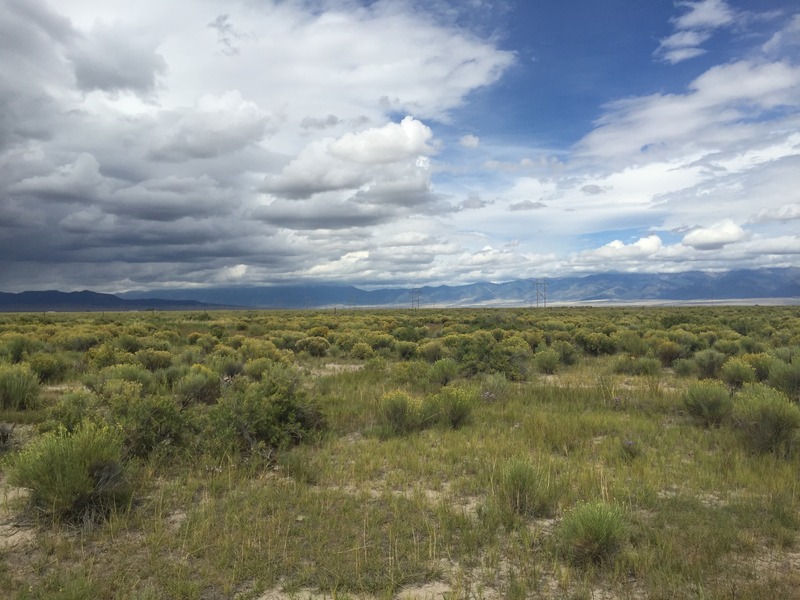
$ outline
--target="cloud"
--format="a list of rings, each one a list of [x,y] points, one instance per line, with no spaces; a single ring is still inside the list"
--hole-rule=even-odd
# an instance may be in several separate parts
[[[426,189],[430,185],[425,161],[418,161],[419,156],[434,151],[428,143],[432,137],[431,129],[419,121],[407,116],[399,123],[389,123],[382,127],[346,134],[338,139],[324,139],[313,142],[304,148],[282,171],[279,175],[268,177],[262,187],[263,191],[282,198],[303,199],[323,192],[342,191],[353,193],[359,190],[363,194],[374,196],[378,188],[389,190],[393,182],[400,181],[421,183]]]
[[[468,196],[460,205],[463,210],[475,210],[480,209],[485,207],[490,203],[485,200],[479,195],[473,193]]]
[[[233,152],[260,141],[277,130],[277,125],[269,113],[263,110],[254,102],[245,100],[238,90],[230,90],[219,96],[206,95],[200,98],[193,109],[178,109],[160,114],[154,141],[149,151],[149,157],[158,160],[177,161],[212,158]]]
[[[308,116],[303,118],[300,124],[301,128],[306,129],[318,129],[320,130],[334,127],[340,123],[340,119],[334,115],[330,114],[323,118],[312,117]]]
[[[509,211],[525,211],[541,209],[548,207],[545,203],[538,201],[535,202],[531,200],[525,200],[509,205]]]
[[[689,11],[674,20],[676,28],[683,29],[717,28],[731,24],[734,20],[734,11],[730,8],[725,0],[700,0],[696,1],[692,1],[678,2],[678,6],[687,8]]]
[[[708,227],[701,227],[693,230],[683,237],[682,243],[695,249],[704,251],[717,250],[729,244],[732,244],[743,240],[748,236],[744,229],[729,219],[725,219]]]
[[[598,195],[604,193],[608,189],[595,184],[587,184],[580,189],[585,195],[590,196]]]
[[[692,81],[684,94],[659,94],[616,101],[607,105],[605,114],[598,120],[596,128],[581,140],[577,150],[588,155],[625,158],[636,156],[646,160],[649,155],[655,159],[677,152],[684,154],[744,143],[756,133],[759,123],[782,118],[780,112],[770,116],[767,111],[781,107],[794,107],[800,88],[800,67],[784,62],[765,63],[753,60],[743,60],[713,67]]]
[[[391,163],[417,156],[433,153],[433,148],[428,145],[433,135],[431,129],[419,121],[410,116],[406,116],[400,123],[390,123],[380,128],[373,128],[357,133],[349,133],[330,144],[329,151],[332,156],[345,161],[368,164]]]
[[[785,222],[800,219],[800,203],[794,203],[790,204],[785,204],[779,207],[772,209],[763,209],[749,219],[749,223],[762,223],[774,221]]]
[[[592,268],[600,264],[614,264],[616,269],[620,269],[644,262],[645,263],[656,259],[663,247],[663,243],[659,235],[651,234],[627,245],[619,240],[614,240],[598,248],[578,253],[573,253],[570,257],[571,264],[575,267],[584,268],[588,267]]]
[[[800,14],[795,14],[789,21],[784,29],[773,34],[769,40],[762,46],[762,51],[766,54],[775,56],[784,53],[793,49],[800,45]]]
[[[86,33],[67,53],[73,64],[78,89],[87,92],[98,90],[111,93],[128,92],[144,95],[151,95],[155,90],[158,77],[166,72],[167,64],[163,56],[156,51],[156,42],[144,31],[130,31],[121,27],[98,24],[90,31]]]
[[[714,30],[733,25],[737,15],[730,7],[725,0],[699,0],[691,2],[678,2],[677,6],[688,10],[684,14],[672,20],[676,32],[661,40],[657,49],[654,54],[663,61],[674,64],[696,57],[705,53],[701,45],[710,39]]]
[[[466,148],[475,149],[479,147],[480,143],[480,138],[472,134],[468,134],[461,137],[459,141],[460,145]]]
[[[99,171],[99,163],[93,155],[85,152],[78,155],[74,162],[59,167],[52,173],[45,175],[33,176],[13,184],[8,188],[11,193],[35,195],[62,201],[88,203],[99,198],[104,193],[109,191],[105,180]]]

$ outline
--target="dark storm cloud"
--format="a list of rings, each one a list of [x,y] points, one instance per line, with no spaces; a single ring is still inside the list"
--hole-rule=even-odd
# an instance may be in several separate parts
[[[53,172],[47,174],[30,177],[9,186],[8,190],[13,194],[24,194],[52,200],[69,202],[88,203],[98,199],[108,191],[105,181],[99,171],[99,164],[93,155],[86,153],[81,153],[73,163],[61,166]]]
[[[271,205],[258,207],[252,211],[252,218],[280,227],[302,230],[331,229],[344,229],[376,225],[391,220],[397,213],[390,207],[363,206],[348,202],[327,202],[317,199],[300,202],[294,201],[286,202],[276,199]]]
[[[198,179],[173,177],[160,180],[150,180],[118,191],[112,195],[106,205],[107,211],[114,214],[128,216],[141,220],[152,221],[174,221],[184,217],[224,216],[234,208],[234,201],[230,190],[220,189],[215,181],[204,176]]]

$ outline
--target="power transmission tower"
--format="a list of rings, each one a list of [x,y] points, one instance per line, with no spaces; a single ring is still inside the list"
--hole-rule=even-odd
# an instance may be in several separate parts
[[[412,310],[416,310],[420,308],[421,290],[417,288],[418,289],[410,289],[410,296],[411,306]]]
[[[547,307],[547,289],[548,283],[546,279],[542,279],[534,281],[535,291],[535,299],[536,307],[539,309],[540,305],[545,308]]]

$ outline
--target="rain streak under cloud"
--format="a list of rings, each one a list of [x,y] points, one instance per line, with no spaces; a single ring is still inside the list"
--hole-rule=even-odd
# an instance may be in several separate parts
[[[609,271],[663,272],[800,265],[800,10],[792,0],[695,0],[672,3],[622,2],[620,14],[578,13],[555,1],[358,0],[234,1],[3,0],[0,15],[0,290],[93,288],[100,291],[309,281],[380,285],[450,284]]]

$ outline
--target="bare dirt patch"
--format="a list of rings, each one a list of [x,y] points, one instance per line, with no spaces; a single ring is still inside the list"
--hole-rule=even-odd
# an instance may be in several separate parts
[[[427,584],[404,588],[397,596],[397,600],[443,600],[453,591],[449,585],[442,582],[433,582]]]
[[[311,369],[311,374],[315,376],[335,375],[344,372],[354,372],[364,369],[364,364],[334,363],[329,363],[317,368]]]

